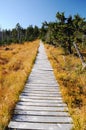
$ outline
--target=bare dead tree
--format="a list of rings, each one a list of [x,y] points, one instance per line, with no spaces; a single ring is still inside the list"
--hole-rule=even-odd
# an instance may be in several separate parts
[[[80,59],[84,70],[85,67],[86,69],[86,64],[80,52],[76,43],[74,41],[73,44],[75,48]]]

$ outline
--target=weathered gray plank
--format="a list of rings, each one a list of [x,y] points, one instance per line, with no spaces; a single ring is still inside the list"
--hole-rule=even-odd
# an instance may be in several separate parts
[[[38,84],[34,83],[30,84],[32,83],[29,84],[28,82],[25,86],[25,90],[26,88],[29,89],[33,89],[37,88],[38,90],[38,88],[43,89],[47,89],[52,90],[50,89],[58,91],[61,93],[59,88],[57,86],[53,86],[53,85],[52,83],[49,87],[49,84],[40,84],[36,83]]]
[[[32,79],[28,80],[30,84],[35,83],[42,83],[40,84],[45,83],[47,84],[45,85],[50,84],[52,84],[55,85],[53,84],[58,85],[53,81],[55,80],[50,80],[38,79],[40,80],[37,79],[33,80],[35,79]]]
[[[60,92],[57,90],[56,92],[48,91],[43,91],[39,90],[39,91],[34,90],[30,90],[24,89],[23,92],[25,93],[29,92],[27,93],[38,93],[42,94],[40,93],[44,94],[44,93],[49,95],[50,94],[56,94],[56,95]]]
[[[54,77],[51,76],[54,74],[49,75],[51,74],[45,74],[47,73],[43,74],[37,73],[36,74],[34,73],[30,75],[30,77],[36,79],[36,76],[38,79],[40,75],[40,79],[48,80],[46,79],[51,80],[49,79],[55,80]],[[42,76],[45,75],[45,77]],[[28,78],[28,80],[29,80],[29,79]]]
[[[25,88],[23,92],[36,93],[48,93],[52,94],[53,93],[57,94],[59,92],[58,89],[55,93],[55,91],[50,91],[46,90],[46,91],[42,89],[43,90],[34,89],[36,90],[27,89]]]
[[[49,89],[45,90],[47,89],[35,88],[28,88],[30,89],[26,88],[25,87],[24,92],[28,91],[30,92],[28,93],[39,92],[40,94],[40,91],[47,92],[57,92],[55,90]],[[56,94],[55,97],[57,96]],[[25,91],[25,90],[26,90],[27,91]],[[59,93],[58,94],[59,96]],[[48,96],[48,95],[47,94],[47,96]]]
[[[54,87],[58,89],[60,88],[58,88],[59,84],[58,87],[56,83],[55,85],[53,84],[54,85],[51,84],[47,85],[49,84],[40,84],[42,83],[38,84],[34,84],[30,83],[32,84],[28,83],[24,86],[36,86],[40,87],[38,86],[43,87],[52,87],[53,88]]]
[[[51,81],[47,81],[43,80],[45,81],[42,81],[38,80],[40,81],[34,80],[36,81],[32,80],[34,81],[27,81],[31,84],[41,84],[39,83],[43,84],[50,85],[52,85],[52,86],[57,84],[53,81],[49,82]]]
[[[64,103],[61,103],[63,104],[59,103],[55,103],[49,104],[51,103],[45,103],[47,102],[44,103],[40,102],[42,103],[34,102],[35,103],[31,102],[21,102],[21,101],[16,104],[18,105],[24,105],[29,107],[30,106],[43,106],[48,107],[46,106],[51,107],[63,107],[68,106]]]
[[[26,129],[31,130],[37,130],[35,129],[40,130],[71,130],[72,126],[72,124],[61,124],[57,123],[55,124],[51,123],[53,124],[38,123],[33,123],[21,122],[23,123],[19,122],[12,121],[9,125],[10,128],[18,128],[15,130],[19,129],[24,130]]]
[[[33,106],[28,106],[28,107],[24,105],[23,106],[21,105],[16,105],[15,109],[18,110],[16,109],[25,110],[37,110],[44,111],[42,110],[47,111],[68,111],[68,108],[66,107],[47,107]]]
[[[37,89],[35,88],[26,88],[25,87],[24,92],[25,90],[30,92],[31,91],[38,91],[51,92],[56,92],[56,90],[48,89],[40,89],[40,91],[38,87]],[[58,91],[58,90],[57,89],[57,91]]]
[[[36,100],[32,99],[22,98],[20,98],[20,101],[29,102],[27,101],[32,102],[41,102],[52,103],[52,102],[57,103],[63,103],[63,101],[61,100],[40,100],[34,99]]]
[[[42,86],[37,87],[39,86],[31,87],[26,86],[25,89],[30,90],[43,90],[47,91],[45,90],[54,92],[55,90],[55,92],[59,90],[60,89],[58,89],[51,87],[52,88],[48,87],[40,87]]]
[[[28,99],[28,102],[30,100],[34,100],[34,101],[38,100],[47,102],[47,101],[51,100],[49,101],[55,101],[53,102],[58,101],[62,101],[62,98],[55,99],[49,98],[42,98],[30,97],[24,96],[20,96],[20,100],[23,99]]]
[[[36,82],[35,81],[39,82],[37,81],[44,82],[46,80],[46,82],[56,83],[56,80],[55,82],[54,79],[48,78],[50,79],[45,80],[47,79],[45,78],[40,77],[40,79],[38,79],[38,77],[33,78],[32,76],[28,81],[31,82],[32,81]],[[47,84],[46,83],[46,85],[47,85]],[[57,85],[58,84],[56,84],[56,85]]]
[[[33,111],[29,110],[31,111],[27,110],[16,110],[15,109],[14,114],[25,115],[37,115],[42,116],[40,115],[47,116],[51,116],[60,117],[58,116],[66,117],[64,116],[69,117],[70,117],[68,113],[69,112],[62,112],[58,111],[60,112],[55,111],[57,112],[51,111],[39,111],[35,110]]]
[[[33,99],[46,100],[62,100],[62,97],[50,97],[46,96],[48,97],[42,96],[36,96],[24,95],[20,95],[20,99],[21,98]]]
[[[48,97],[46,96],[51,97],[61,97],[61,94],[58,92],[57,94],[53,94],[41,93],[32,93],[34,92],[30,93],[26,92],[27,93],[23,92],[22,93],[21,95],[24,96],[35,96],[33,97],[38,96],[40,97],[41,96],[45,97],[43,96]]]
[[[47,122],[48,123],[72,123],[72,119],[69,117],[62,117],[58,116],[60,117],[46,116],[36,116],[22,115],[14,115],[13,119],[14,121],[27,122],[35,122],[38,123],[36,122],[45,123]]]
[[[36,89],[43,90],[48,90],[57,91],[58,89],[57,88],[49,87],[37,86],[27,86],[24,88],[29,90],[30,89],[34,90],[34,89],[38,90]]]

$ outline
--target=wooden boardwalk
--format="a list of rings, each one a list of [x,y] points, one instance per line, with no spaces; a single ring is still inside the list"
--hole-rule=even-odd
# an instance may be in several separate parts
[[[51,130],[71,130],[72,126],[72,120],[69,114],[68,115],[68,110],[67,105],[63,102],[59,88],[59,86],[55,79],[53,72],[53,70],[47,58],[44,48],[43,44],[41,43],[39,48],[38,53],[34,66],[30,75],[28,79],[24,89],[20,96],[20,99],[15,108],[13,117],[8,126],[8,129],[11,130]]]

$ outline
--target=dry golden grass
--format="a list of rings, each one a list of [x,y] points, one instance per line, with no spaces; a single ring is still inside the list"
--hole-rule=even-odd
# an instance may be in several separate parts
[[[16,102],[18,101],[19,95],[23,89],[27,78],[30,73],[33,63],[34,63],[37,52],[37,51],[39,44],[39,40],[37,40],[33,42],[30,42],[22,44],[13,44],[8,46],[2,47],[0,47],[0,130],[4,130],[8,123],[11,117],[12,111],[14,107]]]
[[[64,101],[67,103],[70,111],[70,113],[74,121],[74,129],[72,130],[86,130],[86,70],[82,70],[82,67],[80,59],[76,56],[72,55],[65,55],[64,50],[62,48],[58,47],[57,48],[53,46],[45,44],[46,51],[49,59],[54,69],[54,73],[60,85],[60,89],[61,89]],[[84,57],[85,58],[86,60],[86,57]]]

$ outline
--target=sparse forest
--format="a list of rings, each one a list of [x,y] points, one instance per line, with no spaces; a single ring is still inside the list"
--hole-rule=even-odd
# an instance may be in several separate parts
[[[18,23],[17,23],[15,28],[14,28],[11,30],[6,30],[8,29],[2,30],[0,32],[0,45],[5,45],[13,43],[24,43],[26,41],[32,41],[38,38],[39,36],[39,28],[36,26],[32,27],[34,26],[31,25],[25,29],[21,27],[22,26]]]

